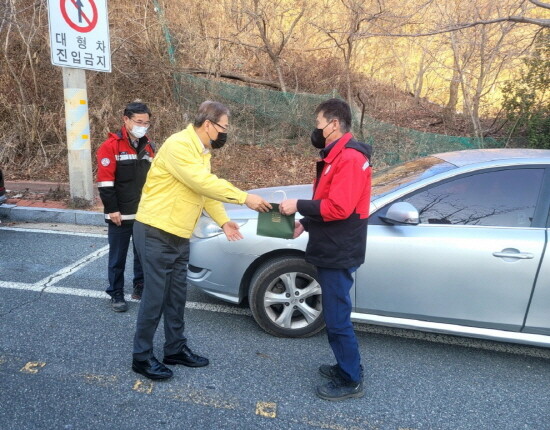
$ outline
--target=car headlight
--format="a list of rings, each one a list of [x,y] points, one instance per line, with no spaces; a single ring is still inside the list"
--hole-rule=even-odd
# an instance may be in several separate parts
[[[223,234],[223,230],[219,227],[217,223],[210,218],[204,216],[200,218],[198,223],[192,235],[198,238],[206,238],[213,237],[218,235]],[[247,223],[248,220],[237,219],[232,221],[236,222],[240,227]]]

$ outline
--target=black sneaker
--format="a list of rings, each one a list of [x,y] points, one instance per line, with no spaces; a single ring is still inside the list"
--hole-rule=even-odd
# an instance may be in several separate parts
[[[139,282],[134,285],[132,296],[131,294],[132,299],[139,300],[141,299],[143,291],[143,283],[141,282]]]
[[[116,294],[115,296],[111,297],[110,303],[111,302],[112,309],[116,312],[126,312],[128,309],[128,305],[124,298],[124,294]]]
[[[336,401],[343,400],[349,398],[358,398],[363,396],[364,394],[363,380],[356,382],[348,382],[340,378],[336,378],[324,385],[318,386],[316,390],[317,396],[325,400]]]
[[[341,376],[340,369],[338,364],[334,364],[336,365],[321,365],[319,368],[319,372],[322,376],[326,378],[331,379],[341,378]],[[363,378],[363,367],[364,366],[360,365],[360,374],[362,380]]]

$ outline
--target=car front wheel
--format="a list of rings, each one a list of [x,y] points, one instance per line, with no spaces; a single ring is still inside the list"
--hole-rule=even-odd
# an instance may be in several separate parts
[[[318,281],[315,267],[298,257],[279,257],[267,261],[256,271],[250,283],[249,296],[249,303],[253,316],[258,324],[267,332],[275,336],[288,337],[307,337],[319,332],[324,326],[321,301],[321,288]]]

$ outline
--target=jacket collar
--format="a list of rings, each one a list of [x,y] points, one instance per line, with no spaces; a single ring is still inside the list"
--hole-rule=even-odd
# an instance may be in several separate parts
[[[189,135],[195,147],[199,154],[203,154],[208,153],[207,149],[202,142],[200,138],[196,132],[192,123],[190,123],[185,130]]]
[[[323,159],[325,163],[331,163],[342,150],[344,147],[353,137],[352,133],[347,132],[335,142],[330,145],[333,145],[328,154]]]

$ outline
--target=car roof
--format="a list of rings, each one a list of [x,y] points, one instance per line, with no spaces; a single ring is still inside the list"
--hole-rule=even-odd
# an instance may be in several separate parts
[[[530,160],[541,160],[550,162],[550,150],[517,148],[504,148],[502,149],[476,149],[459,151],[433,154],[433,156],[460,167],[483,162],[517,159]]]

